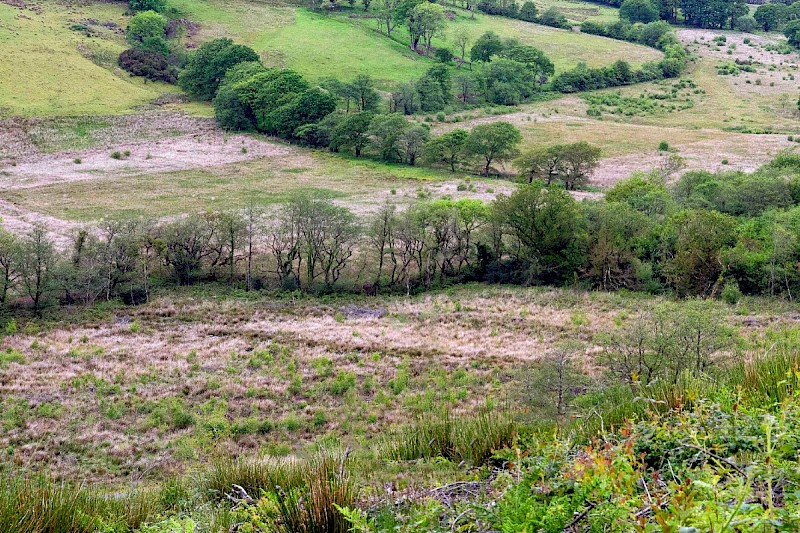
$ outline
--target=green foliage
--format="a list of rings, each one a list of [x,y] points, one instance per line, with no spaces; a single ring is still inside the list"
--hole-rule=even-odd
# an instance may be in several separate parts
[[[721,212],[733,215],[758,215],[772,208],[786,208],[794,204],[793,191],[798,178],[774,166],[761,169],[757,172],[750,174],[739,172],[722,172],[714,174],[702,171],[694,171],[685,173],[674,187],[673,194],[676,200],[687,207],[700,208],[711,208]]]
[[[544,25],[559,28],[569,28],[569,23],[566,17],[555,7],[550,7],[543,12],[537,21]]]
[[[127,38],[128,42],[135,46],[144,46],[153,51],[159,51],[160,44],[158,40],[163,40],[166,27],[167,19],[155,11],[143,11],[133,16],[130,21],[127,31]]]
[[[735,219],[731,216],[713,211],[699,210],[684,210],[670,217],[663,228],[662,245],[669,258],[665,262],[664,268],[667,279],[681,295],[691,294],[708,295],[718,294],[722,281],[720,277],[723,271],[722,251],[735,241]]]
[[[724,301],[730,305],[734,305],[739,302],[742,296],[741,290],[739,288],[738,283],[734,280],[728,280],[725,284],[722,291],[721,296]]]
[[[346,117],[332,130],[329,146],[335,149],[353,149],[355,157],[360,157],[363,149],[370,143],[369,132],[370,126],[374,118],[374,113],[367,111],[346,115]]]
[[[659,12],[657,8],[651,0],[624,0],[620,6],[619,14],[621,18],[633,23],[637,22],[646,24],[658,20],[659,16]]]
[[[527,151],[514,161],[514,165],[517,170],[522,181],[526,181],[530,184],[537,180],[544,182],[547,186],[559,181],[563,182],[565,189],[572,190],[586,184],[591,174],[597,166],[602,152],[599,148],[584,141],[563,145],[562,144]]]
[[[470,51],[470,59],[474,62],[478,61],[483,62],[487,62],[491,61],[492,57],[499,54],[504,48],[504,44],[501,38],[496,33],[489,31],[480,36],[473,45]]]
[[[514,157],[518,154],[517,146],[522,141],[522,137],[518,129],[510,123],[504,122],[495,122],[488,124],[482,124],[474,127],[464,144],[464,151],[469,155],[481,159],[485,162],[484,173],[488,177],[493,162],[503,161]]]
[[[129,0],[129,6],[132,11],[154,11],[159,13],[164,11],[166,7],[166,0]]]
[[[538,10],[535,3],[529,0],[526,0],[522,5],[520,9],[518,17],[522,20],[530,22],[536,22],[538,14]]]
[[[435,137],[425,145],[424,154],[424,158],[427,162],[435,164],[440,163],[447,165],[450,168],[451,172],[455,172],[457,167],[465,161],[463,150],[469,135],[468,131],[461,129],[456,129],[445,134]]]
[[[536,281],[557,282],[569,280],[582,262],[586,236],[585,220],[576,201],[563,188],[545,187],[535,181],[532,185],[521,186],[508,197],[499,197],[493,208],[496,219],[506,227],[509,235],[514,240],[516,260],[520,262],[517,273],[526,284]]]
[[[171,429],[184,429],[190,427],[195,424],[195,417],[188,409],[182,399],[175,397],[167,397],[162,400],[152,407],[150,414],[150,423],[154,426],[165,426]]]
[[[203,43],[196,51],[189,55],[187,63],[178,80],[180,86],[192,97],[203,100],[212,100],[228,69],[240,63],[247,62],[257,62],[259,58],[258,54],[250,48],[242,45],[236,44],[231,40],[224,37]]]
[[[398,161],[401,156],[401,147],[400,142],[403,132],[408,128],[409,124],[401,115],[395,114],[390,114],[386,115],[378,115],[371,122],[368,132],[370,136],[372,145],[378,152],[381,159],[385,161]]]
[[[790,45],[797,47],[800,47],[800,19],[798,20],[794,20],[788,23],[784,29],[784,33]]]
[[[24,355],[20,352],[12,348],[7,348],[6,350],[0,353],[0,369],[4,369],[8,367],[12,363],[20,365],[26,364],[26,359]]]
[[[757,20],[753,17],[748,15],[744,15],[736,19],[736,29],[743,32],[751,33],[757,29],[759,25]]]
[[[675,410],[627,425],[618,440],[606,438],[574,452],[565,441],[543,444],[531,455],[512,458],[521,463],[522,480],[508,489],[490,513],[493,527],[503,532],[524,531],[562,531],[575,521],[590,530],[617,532],[636,531],[725,531],[734,523],[743,530],[779,531],[784,525],[797,524],[798,511],[796,498],[775,490],[775,479],[795,480],[797,457],[791,451],[796,445],[795,427],[799,412],[795,401],[781,406],[778,418],[765,410],[732,410],[711,402],[704,402],[691,409]],[[765,486],[765,505],[746,504],[762,491]],[[654,507],[652,501],[663,502]]]
[[[256,63],[242,62],[230,70],[217,93],[214,104],[218,122],[227,129],[244,130],[255,128],[259,131],[289,139],[298,138],[314,145],[322,141],[322,131],[310,130],[308,126],[317,124],[336,109],[335,97],[325,90],[311,87],[301,75],[291,70],[267,70]],[[362,105],[370,105],[368,86],[360,98]]]
[[[764,31],[775,31],[785,23],[788,15],[788,8],[785,4],[778,2],[773,3],[767,3],[759,6],[756,10],[754,14],[755,19]]]

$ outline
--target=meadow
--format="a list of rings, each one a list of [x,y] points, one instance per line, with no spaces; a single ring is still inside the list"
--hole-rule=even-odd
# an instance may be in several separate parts
[[[170,86],[156,83],[144,83],[142,79],[133,78],[116,67],[116,58],[124,48],[124,39],[111,28],[92,26],[99,36],[89,38],[83,31],[69,28],[88,18],[93,18],[125,28],[124,6],[110,3],[66,6],[55,2],[43,2],[34,9],[23,10],[6,3],[0,4],[0,92],[0,116],[82,115],[132,112],[134,107],[148,103],[164,92],[175,92]]]
[[[253,47],[268,65],[296,70],[312,79],[319,79],[330,76],[347,78],[363,73],[373,76],[385,89],[418,77],[434,64],[433,60],[408,49],[406,29],[399,27],[390,39],[379,32],[377,20],[365,17],[363,10],[344,10],[338,14],[322,15],[305,9],[236,0],[220,4],[208,1],[184,2],[178,0],[173,5],[202,24],[199,35],[205,39],[225,34]],[[493,31],[504,37],[511,37],[540,48],[553,60],[558,71],[567,70],[582,61],[592,66],[607,65],[621,58],[637,65],[660,57],[661,53],[646,47],[578,33],[478,13],[473,17],[462,10],[453,8],[455,19],[448,22],[444,38],[434,39],[434,46],[453,46],[449,37],[456,31],[465,30],[473,41],[487,31]],[[606,8],[602,19],[611,18]]]
[[[381,432],[411,422],[420,415],[446,406],[456,412],[509,407],[522,417],[535,419],[552,410],[552,396],[531,399],[530,380],[546,354],[570,341],[579,355],[579,368],[599,377],[595,358],[607,338],[665,300],[653,297],[544,288],[494,287],[475,284],[412,297],[363,298],[351,297],[319,298],[290,296],[266,299],[216,288],[212,299],[203,288],[165,292],[143,307],[127,308],[116,305],[66,313],[57,327],[18,322],[19,332],[5,337],[0,360],[0,374],[4,390],[1,445],[11,460],[24,469],[48,469],[60,475],[112,486],[131,478],[145,483],[180,475],[222,453],[289,455],[308,451],[320,440],[365,447]],[[750,298],[733,307],[720,304],[718,309],[743,338],[755,339],[794,324],[788,305]],[[404,476],[395,480],[398,489],[423,482],[424,476],[413,481]],[[434,476],[453,476],[455,465],[443,463]]]

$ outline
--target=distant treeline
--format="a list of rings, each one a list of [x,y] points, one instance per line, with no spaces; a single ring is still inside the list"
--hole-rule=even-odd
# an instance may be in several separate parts
[[[468,281],[586,286],[609,290],[624,289],[681,295],[721,296],[735,302],[742,293],[793,297],[800,292],[800,154],[783,154],[754,173],[688,171],[670,188],[664,177],[676,168],[674,155],[659,170],[625,179],[609,191],[604,200],[578,202],[562,187],[535,180],[488,204],[477,200],[420,200],[404,210],[389,202],[373,216],[359,219],[346,208],[320,196],[298,195],[270,214],[251,207],[238,212],[205,213],[167,222],[145,221],[108,222],[78,233],[70,250],[58,251],[42,225],[23,235],[0,233],[0,297],[4,304],[27,305],[39,314],[47,305],[81,303],[118,298],[133,304],[146,300],[153,282],[187,285],[207,281],[226,281],[247,291],[266,288],[326,292],[344,290],[373,294],[384,291],[412,292]]]

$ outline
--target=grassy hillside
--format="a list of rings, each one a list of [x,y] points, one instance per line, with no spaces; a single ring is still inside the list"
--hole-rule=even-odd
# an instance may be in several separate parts
[[[400,25],[390,39],[379,32],[377,20],[363,17],[363,11],[357,11],[359,17],[349,17],[349,11],[326,16],[305,9],[274,6],[267,3],[236,0],[225,2],[173,0],[172,4],[202,25],[198,38],[203,39],[225,35],[252,46],[260,53],[267,64],[294,69],[313,79],[331,76],[347,79],[363,72],[371,75],[385,87],[417,77],[433,64],[432,60],[412,52],[407,46],[408,31]],[[542,49],[554,62],[558,71],[574,67],[578,62],[585,62],[591,66],[603,66],[622,58],[635,65],[661,57],[660,52],[642,46],[499,17],[478,14],[473,18],[457,9],[456,18],[448,23],[444,34],[433,42],[435,46],[452,46],[449,36],[457,30],[466,29],[473,41],[486,31],[493,31],[506,38],[514,38]]]
[[[115,68],[117,55],[124,49],[121,36],[109,28],[92,27],[100,33],[100,37],[87,37],[82,32],[71,30],[70,26],[89,18],[125,27],[124,5],[102,3],[69,7],[53,2],[43,2],[22,10],[0,2],[0,115],[71,115],[127,112],[135,106],[149,102],[160,94],[174,89],[163,84],[143,83],[141,79],[132,78]]]
[[[94,3],[67,5],[48,0],[43,0],[24,9],[0,3],[0,116],[27,116],[126,113],[164,93],[178,91],[174,87],[130,77],[116,67],[116,57],[126,47],[122,33],[127,24],[123,3]],[[433,64],[432,60],[410,51],[406,45],[407,31],[400,26],[390,39],[377,32],[377,21],[366,18],[350,18],[345,12],[327,17],[301,8],[245,0],[213,1],[172,0],[171,4],[201,26],[195,40],[226,36],[254,47],[269,65],[293,68],[314,79],[331,76],[347,79],[361,72],[371,74],[385,89],[418,77]],[[636,64],[659,57],[659,52],[637,45],[480,14],[472,19],[462,12],[448,26],[447,33],[435,41],[436,46],[449,46],[449,35],[458,28],[465,28],[474,39],[488,30],[540,47],[553,59],[558,70],[569,69],[582,60],[592,66],[604,65],[621,58]],[[581,2],[575,9],[585,14],[597,12],[600,19],[611,18],[612,13]]]

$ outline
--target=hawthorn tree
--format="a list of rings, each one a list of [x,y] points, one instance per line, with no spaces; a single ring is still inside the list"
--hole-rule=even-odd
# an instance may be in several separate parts
[[[518,154],[517,146],[523,139],[518,129],[508,122],[493,122],[495,123],[477,125],[470,133],[465,142],[464,149],[465,153],[480,158],[485,161],[484,174],[488,177],[492,162],[507,160]]]
[[[465,144],[469,134],[465,129],[457,129],[433,138],[425,147],[424,152],[424,158],[427,163],[442,163],[449,166],[451,172],[455,172],[456,168],[462,161],[462,156]]]

